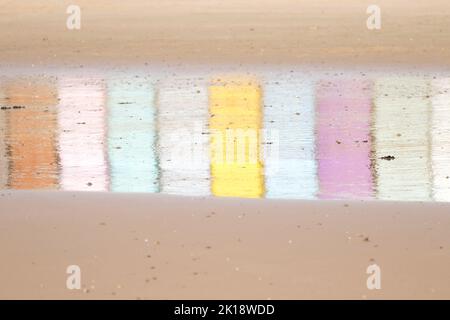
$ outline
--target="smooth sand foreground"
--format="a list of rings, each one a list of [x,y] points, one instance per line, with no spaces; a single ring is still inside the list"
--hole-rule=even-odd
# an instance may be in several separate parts
[[[264,299],[341,298],[360,299],[369,298],[450,298],[450,203],[413,203],[375,202],[250,200],[223,198],[186,198],[166,195],[56,192],[4,191],[0,197],[0,297],[9,299],[26,298],[102,299],[106,298],[143,299],[164,299],[187,298],[192,299],[247,298]],[[381,290],[368,290],[366,286],[366,267],[375,263],[381,267]],[[66,289],[67,265],[80,265],[82,290]]]
[[[114,64],[175,63],[255,63],[296,64],[300,63],[363,64],[402,64],[412,68],[418,65],[436,65],[440,67],[450,65],[450,5],[448,0],[423,0],[418,1],[400,0],[313,0],[229,0],[225,1],[213,0],[129,0],[125,2],[117,0],[49,0],[15,1],[0,0],[0,65],[18,65],[32,66],[53,64],[73,66],[103,63]],[[73,3],[81,7],[81,30],[71,30],[66,28],[67,7]],[[365,13],[370,4],[380,5],[381,13],[381,30],[369,30],[365,24],[369,14]]]

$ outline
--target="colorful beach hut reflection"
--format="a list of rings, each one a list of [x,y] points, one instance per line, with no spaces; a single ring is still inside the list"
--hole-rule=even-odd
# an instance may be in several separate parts
[[[7,109],[5,108],[7,105],[5,97],[3,92],[3,88],[0,83],[0,106],[3,106],[4,108],[0,110],[0,189],[6,189],[8,180],[9,168],[9,164],[7,152],[7,145],[6,141],[7,135]]]
[[[110,178],[110,190],[125,192],[159,192],[158,171],[158,164],[155,149],[156,140],[155,125],[155,92],[149,80],[134,78],[116,78],[108,81],[107,87],[108,149],[109,168]]]
[[[173,78],[165,78],[158,86],[158,146],[161,174],[160,179],[162,192],[170,194],[191,195],[210,195],[209,145],[208,124],[208,95],[206,82],[202,79],[190,78]]]
[[[432,104],[431,135],[432,139],[431,144],[432,148],[431,153],[432,158],[433,188],[433,199],[437,201],[450,201],[450,78],[437,79],[432,81]]]
[[[108,191],[108,175],[106,145],[106,98],[105,85],[101,80],[94,78],[64,78],[59,81],[59,90],[60,102],[58,106],[59,142],[60,164],[61,164],[60,185],[63,190],[84,191]]]
[[[8,129],[6,141],[9,147],[10,156],[9,187],[13,189],[54,189],[58,187],[58,169],[56,145],[57,117],[56,107],[58,102],[57,88],[51,80],[23,79],[6,83],[4,89],[4,95],[8,98],[7,103],[8,110],[6,114],[6,125]]]
[[[318,173],[320,189],[319,198],[326,199],[369,198],[373,196],[373,181],[370,166],[371,137],[370,133],[371,117],[371,83],[367,81],[342,79],[330,81],[318,81],[316,90],[317,108],[316,114]]]
[[[291,79],[289,74],[266,79],[264,89],[264,151],[266,198],[297,198],[308,199],[315,198],[318,186],[316,177],[317,169],[315,158],[315,134],[314,83],[305,76],[296,76]]]
[[[376,171],[377,195],[379,199],[406,200],[429,200],[431,195],[430,140],[429,131],[431,108],[431,103],[429,98],[430,88],[428,81],[419,78],[407,77],[390,77],[377,80],[375,88],[375,115],[374,119]]]
[[[209,106],[210,116],[209,125],[211,133],[211,174],[212,180],[211,189],[213,194],[219,196],[228,196],[256,198],[264,195],[263,164],[260,157],[260,133],[262,122],[261,106],[262,100],[262,89],[254,79],[240,78],[222,78],[214,81],[209,88]]]

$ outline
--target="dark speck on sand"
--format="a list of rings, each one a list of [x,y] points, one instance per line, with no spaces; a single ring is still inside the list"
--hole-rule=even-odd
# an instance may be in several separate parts
[[[380,157],[380,159],[390,161],[395,159],[395,157],[391,155],[386,155],[388,156],[384,156]]]

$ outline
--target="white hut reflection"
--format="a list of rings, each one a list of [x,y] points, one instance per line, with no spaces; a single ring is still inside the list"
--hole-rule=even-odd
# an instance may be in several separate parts
[[[208,97],[206,83],[201,79],[163,79],[158,88],[158,148],[160,163],[160,174],[161,192],[170,194],[191,195],[208,195],[210,191],[210,184],[208,118]]]
[[[376,168],[377,196],[381,199],[404,200],[429,200],[431,192],[430,183],[430,139],[429,135],[430,113],[429,84],[424,80],[416,78],[391,77],[377,80],[375,87],[375,99],[374,103],[375,111],[374,120]]]
[[[432,161],[433,183],[433,196],[435,201],[450,201],[450,78],[443,78],[445,79],[434,80],[432,83],[433,92],[432,103],[433,108],[432,113],[432,127],[431,131],[432,143]]]

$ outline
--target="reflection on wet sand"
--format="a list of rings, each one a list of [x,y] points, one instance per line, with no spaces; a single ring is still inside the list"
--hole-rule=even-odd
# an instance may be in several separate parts
[[[416,200],[429,200],[431,195],[430,172],[430,139],[429,130],[431,109],[429,97],[430,93],[430,87],[427,81],[415,78],[401,78],[391,77],[377,80],[375,87],[375,118],[374,128],[376,144],[374,150],[376,158],[377,188],[377,196],[381,199]]]
[[[433,184],[434,189],[433,194],[434,200],[441,201],[449,201],[450,197],[450,78],[443,78],[445,79],[433,80],[432,85],[433,90],[432,107],[433,107],[432,116],[432,127],[431,131],[432,143],[432,162]]]
[[[361,76],[294,74],[290,72],[276,74],[272,72],[260,77],[247,75],[215,78],[210,76],[164,75],[160,80],[150,77],[114,75],[103,78],[99,76],[75,76],[5,79],[0,82],[0,189],[52,189],[93,191],[154,192],[183,195],[316,199],[366,199],[450,201],[450,78],[399,76],[369,77]]]
[[[272,151],[269,155],[264,157],[266,192],[266,198],[302,198],[307,199],[314,198],[317,192],[316,165],[314,149],[315,140],[314,129],[315,124],[314,105],[314,82],[304,77],[296,78],[279,76],[271,79],[266,79],[264,89],[264,118],[265,148]]]
[[[369,198],[372,194],[372,179],[370,167],[370,151],[371,141],[370,136],[371,86],[368,81],[343,80],[337,81],[320,81],[316,89],[317,109],[316,121],[317,135],[318,176],[320,187],[320,198],[330,199],[337,198]]]
[[[261,197],[264,193],[263,167],[261,162],[259,148],[262,117],[261,111],[262,93],[261,87],[252,79],[237,78],[224,80],[220,79],[214,81],[209,88],[209,98],[210,118],[209,127],[211,131],[211,158],[212,194],[219,196],[252,197]]]
[[[4,189],[7,188],[8,176],[8,165],[9,167],[8,161],[7,148],[6,139],[7,135],[6,106],[6,102],[5,97],[2,90],[3,88],[0,84],[0,106],[4,106],[2,107],[6,109],[0,109],[0,189]]]
[[[58,174],[56,144],[57,116],[56,108],[58,101],[58,93],[53,82],[44,80],[28,81],[20,80],[5,83],[4,91],[7,98],[7,107],[12,108],[5,112],[8,131],[8,135],[6,141],[9,147],[10,159],[9,187],[13,189],[53,189],[58,187]]]
[[[204,79],[177,78],[175,79],[166,79],[159,84],[158,89],[158,141],[161,175],[160,177],[162,192],[170,194],[193,195],[208,195],[210,191],[209,149],[208,120],[208,94]]]
[[[59,135],[59,148],[61,171],[60,182],[62,190],[70,190],[85,191],[89,190],[104,191],[108,190],[107,164],[105,138],[105,108],[106,98],[105,85],[98,79],[66,78],[59,81],[60,102],[58,107]]]
[[[108,122],[108,149],[110,184],[110,191],[135,192],[159,192],[157,158],[155,151],[155,108],[154,104],[155,98],[155,92],[148,80],[138,80],[134,78],[108,80],[107,92]]]

